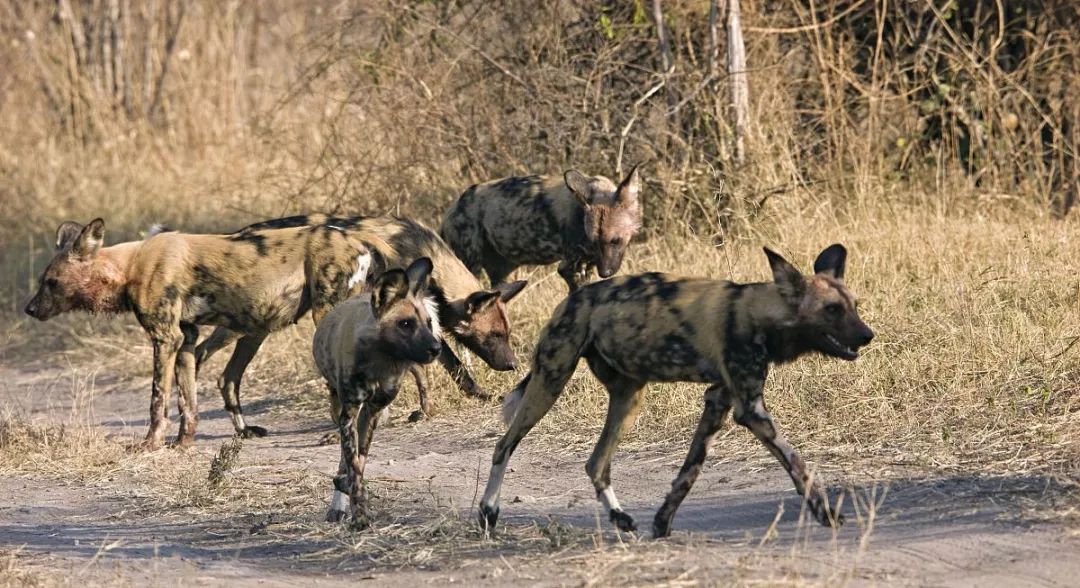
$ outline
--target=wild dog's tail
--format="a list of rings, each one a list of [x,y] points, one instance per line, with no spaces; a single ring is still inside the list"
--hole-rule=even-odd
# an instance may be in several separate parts
[[[502,420],[505,425],[509,425],[522,401],[524,397],[525,390],[531,378],[531,373],[526,375],[510,393],[504,398],[502,406]]]
[[[540,414],[545,413],[559,396],[572,376],[590,337],[589,326],[590,306],[583,288],[569,295],[556,309],[551,319],[541,332],[534,352],[530,371],[504,400],[502,411],[503,419],[508,425],[523,404],[539,409]]]
[[[148,239],[159,234],[167,232],[172,232],[176,229],[171,228],[164,224],[160,223],[155,223],[149,227],[146,233],[146,238]]]

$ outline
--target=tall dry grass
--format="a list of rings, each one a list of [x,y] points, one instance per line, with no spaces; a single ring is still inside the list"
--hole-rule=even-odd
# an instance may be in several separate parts
[[[1077,474],[1077,283],[1069,265],[1077,256],[1072,217],[1058,220],[1076,194],[1078,129],[1076,7],[1051,0],[1014,6],[980,0],[957,9],[930,3],[743,3],[752,93],[747,165],[734,167],[722,51],[711,54],[708,1],[664,2],[674,69],[663,71],[647,6],[639,2],[425,2],[111,2],[0,3],[0,68],[0,179],[0,263],[5,361],[28,362],[27,349],[54,349],[37,361],[95,359],[118,373],[144,374],[150,354],[131,319],[87,321],[79,316],[35,325],[16,315],[48,255],[53,228],[60,220],[105,217],[110,242],[134,238],[153,221],[193,230],[221,230],[296,211],[405,214],[435,223],[448,201],[470,183],[512,173],[557,173],[570,166],[610,175],[631,162],[646,161],[646,241],[635,246],[625,268],[757,280],[767,277],[759,245],[778,247],[805,268],[819,249],[838,240],[851,248],[850,282],[879,338],[854,365],[816,358],[777,369],[769,383],[770,406],[792,438],[813,456],[874,457],[925,466]],[[269,381],[301,398],[313,376],[307,361],[310,329],[305,325],[275,336],[254,364],[245,394],[258,394]],[[697,387],[657,385],[634,438],[640,442],[686,438],[699,411]],[[535,284],[512,306],[516,346],[525,355],[562,289],[549,268],[523,271]],[[581,373],[545,427],[593,435],[605,402],[595,381]],[[441,375],[435,375],[435,397],[447,415],[461,402]],[[519,375],[480,371],[488,387],[507,391]]]

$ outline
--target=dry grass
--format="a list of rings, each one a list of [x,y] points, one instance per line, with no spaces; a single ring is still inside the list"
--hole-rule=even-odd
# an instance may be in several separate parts
[[[1079,284],[1070,266],[1080,248],[1070,236],[1075,224],[1034,215],[1020,218],[1009,211],[974,213],[939,213],[930,208],[903,208],[891,213],[844,211],[826,201],[813,206],[791,200],[758,236],[715,247],[688,236],[663,236],[635,246],[624,272],[663,268],[669,272],[749,281],[768,279],[761,243],[777,247],[806,269],[817,251],[832,241],[843,241],[851,250],[847,280],[860,299],[863,316],[879,335],[872,346],[854,364],[816,357],[775,369],[766,389],[771,409],[792,440],[826,462],[872,459],[897,465],[971,471],[1051,474],[1075,477],[1080,451],[1080,430],[1074,417],[1080,407],[1075,339],[1080,336]],[[14,340],[7,353],[25,358],[19,347],[54,349],[50,361],[101,361],[101,348],[110,350],[99,367],[102,373],[147,377],[150,351],[130,318],[108,320],[105,327],[74,317],[39,325],[20,318],[9,329]],[[288,399],[271,410],[325,414],[324,390],[310,364],[309,324],[273,336],[250,370],[244,397],[254,401],[261,393]],[[700,386],[655,383],[630,443],[685,442],[700,412]],[[538,429],[588,441],[601,427],[607,396],[583,366],[556,408]],[[524,272],[534,283],[511,307],[518,352],[525,357],[563,288],[550,268]],[[441,370],[430,369],[436,410],[445,415],[473,405],[459,396]],[[521,375],[495,373],[473,361],[482,383],[500,394],[509,390]],[[202,385],[208,385],[224,364],[224,356],[210,363]],[[397,406],[400,411],[416,402],[410,386]],[[492,419],[493,412],[469,410],[468,418]],[[202,408],[218,408],[219,400],[212,395]],[[749,444],[749,435],[734,435]]]

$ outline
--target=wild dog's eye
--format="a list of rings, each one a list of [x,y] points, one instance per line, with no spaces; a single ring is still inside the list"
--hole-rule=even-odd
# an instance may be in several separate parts
[[[842,314],[844,310],[843,306],[839,303],[830,303],[825,306],[825,311],[832,315],[838,315]]]
[[[410,318],[405,318],[407,319],[402,319],[398,321],[398,327],[404,330],[413,330],[415,327],[415,321]]]
[[[55,278],[50,277],[45,280],[45,286],[51,288],[57,288],[59,285],[59,281]]]
[[[621,237],[616,237],[609,240],[609,244],[615,246],[620,245],[622,241]]]

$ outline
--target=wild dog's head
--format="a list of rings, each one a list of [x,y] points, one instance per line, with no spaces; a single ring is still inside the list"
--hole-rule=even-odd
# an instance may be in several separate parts
[[[474,292],[462,300],[451,302],[452,314],[458,318],[451,329],[455,338],[476,354],[486,363],[494,369],[500,371],[508,371],[516,368],[516,357],[510,342],[510,326],[506,311],[506,304],[524,289],[528,281],[519,280],[497,286],[491,290],[485,290]]]
[[[428,363],[434,360],[441,351],[440,332],[437,309],[433,300],[424,297],[433,264],[429,258],[423,257],[416,260],[406,269],[392,269],[382,273],[374,282],[371,296],[373,313],[378,323],[379,340],[387,354],[397,360]]]
[[[58,227],[56,235],[56,253],[40,277],[38,289],[24,309],[27,314],[43,321],[70,310],[82,310],[92,312],[103,312],[116,310],[116,288],[112,282],[120,277],[103,273],[96,262],[104,237],[104,220],[97,218],[85,226],[68,220]]]
[[[790,325],[786,325],[794,331],[794,340],[789,343],[795,346],[794,354],[804,351],[818,351],[826,355],[851,361],[858,357],[858,349],[873,340],[874,332],[859,318],[855,298],[843,282],[846,257],[846,250],[841,244],[834,244],[822,251],[814,263],[814,274],[806,277],[778,254],[766,248],[765,252],[768,257],[775,281],[794,318]]]
[[[592,260],[601,278],[608,278],[617,272],[622,262],[627,246],[641,228],[641,211],[639,202],[640,180],[638,166],[634,166],[624,180],[616,187],[612,181],[602,176],[589,177],[575,170],[569,170],[564,175],[564,182],[584,208],[584,227],[587,245],[593,254]]]

